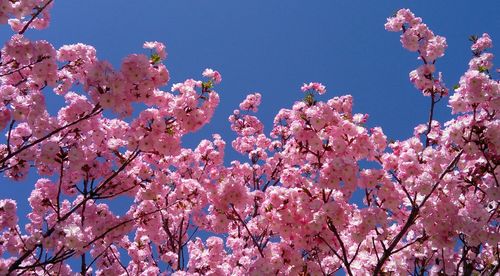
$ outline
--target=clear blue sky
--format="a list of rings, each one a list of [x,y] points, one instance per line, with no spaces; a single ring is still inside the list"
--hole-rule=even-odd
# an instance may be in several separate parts
[[[84,43],[95,46],[99,59],[109,60],[117,68],[123,57],[131,53],[144,52],[142,45],[144,41],[158,40],[165,43],[169,54],[166,64],[171,74],[171,84],[189,78],[199,78],[203,69],[209,67],[220,70],[224,81],[216,88],[221,96],[221,103],[210,125],[184,140],[186,146],[195,146],[200,139],[210,137],[212,133],[219,133],[229,142],[233,138],[227,118],[248,92],[259,92],[264,96],[259,114],[269,132],[273,118],[280,108],[289,107],[303,96],[299,88],[303,82],[318,81],[326,85],[329,92],[321,100],[348,93],[354,95],[354,111],[370,114],[369,127],[380,125],[391,139],[404,139],[412,134],[414,126],[427,120],[429,98],[424,98],[408,80],[408,73],[420,64],[415,55],[401,48],[399,34],[386,32],[383,26],[387,17],[405,6],[422,18],[435,33],[446,37],[449,46],[444,57],[437,61],[437,70],[442,71],[448,87],[452,87],[466,69],[470,54],[468,35],[489,32],[496,46],[500,46],[500,1],[301,1],[297,0],[219,1],[186,0],[178,1],[153,0],[145,1],[105,1],[101,0],[69,1],[55,1],[50,29],[42,31],[29,30],[26,34],[30,39],[46,39],[57,48],[65,44]],[[0,198],[17,197],[21,216],[27,213],[27,199],[37,175],[31,175],[24,184],[14,184],[4,179],[0,191]],[[439,103],[437,119],[442,121],[450,118],[446,100]],[[0,26],[0,36],[2,43],[10,37],[11,32],[7,26]],[[49,95],[46,102],[60,101]],[[228,154],[229,159],[240,158],[233,154]]]
[[[383,26],[387,17],[400,8],[408,7],[424,20],[434,32],[447,38],[449,47],[444,58],[438,60],[437,69],[443,71],[445,82],[452,88],[466,68],[470,55],[468,35],[489,32],[495,44],[500,45],[499,31],[500,25],[500,1],[421,1],[417,2],[389,1],[215,1],[143,1],[140,5],[135,1],[88,1],[55,1],[50,28],[44,31],[29,31],[27,36],[34,39],[46,39],[57,47],[67,44],[82,42],[96,47],[99,59],[106,59],[118,67],[123,57],[131,53],[142,52],[142,42],[149,40],[157,40],[166,43],[169,56],[166,62],[172,77],[172,83],[198,77],[204,68],[211,67],[220,71],[224,82],[218,87],[221,97],[221,103],[210,126],[195,134],[196,138],[218,132],[229,138],[227,117],[247,93],[256,91],[264,95],[260,113],[269,131],[271,120],[280,108],[287,107],[302,97],[299,87],[305,81],[321,81],[327,86],[328,92],[322,99],[349,93],[355,98],[355,111],[370,114],[369,126],[381,125],[390,138],[403,138],[411,134],[414,125],[426,120],[428,101],[408,82],[408,73],[420,64],[415,55],[400,47],[399,34],[386,32]],[[444,118],[449,111],[444,108],[437,118]],[[7,34],[3,25],[2,35]]]

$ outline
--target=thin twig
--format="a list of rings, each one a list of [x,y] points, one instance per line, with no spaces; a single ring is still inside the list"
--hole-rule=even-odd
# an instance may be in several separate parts
[[[45,4],[41,7],[38,8],[37,11],[32,17],[18,33],[18,34],[22,34],[27,30],[29,26],[34,20],[37,16],[41,14],[44,9],[52,2],[54,1],[52,0],[48,0],[46,4]]]
[[[239,221],[243,224],[244,227],[247,231],[255,246],[258,250],[262,258],[264,258],[264,256],[263,252],[255,238],[252,234],[251,232],[244,221],[242,219],[234,207],[234,206],[235,205],[231,204],[232,209],[234,213],[237,217]]]

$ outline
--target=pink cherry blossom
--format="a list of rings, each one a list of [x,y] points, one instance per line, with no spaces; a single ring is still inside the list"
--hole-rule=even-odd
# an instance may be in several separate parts
[[[492,41],[490,37],[487,33],[483,33],[483,35],[478,39],[474,43],[471,47],[471,51],[472,50],[476,52],[482,52],[487,49],[493,47],[493,45]]]
[[[41,29],[49,26],[51,0],[0,1],[0,24],[9,24],[17,32],[5,41],[0,58],[0,127],[6,137],[0,146],[0,172],[12,182],[26,179],[33,188],[28,198],[29,210],[24,210],[15,199],[0,199],[0,275],[332,275],[341,269],[348,275],[404,275],[409,274],[449,275],[498,274],[498,212],[500,196],[498,173],[500,138],[500,84],[492,72],[494,55],[485,51],[493,46],[489,34],[472,38],[472,58],[447,100],[452,114],[449,121],[438,121],[436,107],[449,93],[437,61],[443,56],[448,45],[444,37],[437,35],[408,9],[398,10],[384,25],[388,31],[399,32],[403,48],[416,53],[419,64],[409,74],[409,80],[423,95],[430,97],[429,115],[416,125],[406,139],[393,140],[365,114],[353,112],[354,100],[350,94],[319,101],[314,94],[324,95],[326,87],[314,81],[301,87],[307,96],[278,111],[269,130],[257,111],[265,95],[254,93],[247,95],[227,119],[234,136],[214,134],[191,148],[185,146],[184,139],[210,122],[221,99],[216,89],[222,78],[218,71],[206,68],[202,74],[205,80],[189,79],[174,84],[164,92],[171,75],[163,62],[166,57],[165,45],[156,41],[143,43],[144,51],[126,56],[118,69],[98,56],[94,47],[80,43],[62,46],[57,51],[48,41],[27,39],[23,34],[27,28]],[[64,102],[57,112],[49,112],[50,93]],[[226,148],[228,141],[239,157],[236,161]],[[114,208],[115,201],[125,201],[126,211]]]
[[[321,95],[325,93],[326,93],[326,88],[323,84],[316,82],[311,82],[308,84],[304,83],[301,88],[302,91],[305,92],[311,90],[315,91],[316,92]]]
[[[218,71],[208,68],[203,71],[202,75],[205,77],[212,79],[215,84],[217,84],[221,82],[222,81],[222,77],[220,73]]]
[[[163,43],[155,41],[151,42],[145,42],[143,46],[144,48],[149,49],[154,49],[158,55],[161,60],[162,60],[166,59],[167,55],[165,48],[165,46]]]

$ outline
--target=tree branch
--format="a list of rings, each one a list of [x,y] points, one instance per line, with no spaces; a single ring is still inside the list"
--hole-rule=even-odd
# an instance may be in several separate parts
[[[32,17],[18,33],[19,34],[24,34],[24,32],[28,29],[29,25],[33,22],[36,17],[41,14],[44,9],[47,8],[50,3],[54,1],[52,0],[48,0],[42,7],[39,7],[38,6],[37,11]]]

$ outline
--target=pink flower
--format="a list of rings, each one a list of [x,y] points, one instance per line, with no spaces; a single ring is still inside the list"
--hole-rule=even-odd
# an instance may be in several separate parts
[[[11,113],[9,109],[4,106],[2,107],[0,107],[0,130],[3,130],[7,125],[10,121],[11,117]]]
[[[490,37],[487,33],[483,33],[482,37],[477,40],[471,47],[472,50],[476,52],[481,52],[488,48],[492,48],[493,46],[492,41]]]
[[[155,41],[151,42],[145,42],[143,46],[146,49],[155,49],[156,52],[161,60],[162,60],[166,59],[167,55],[166,51],[165,46],[163,43]]]
[[[221,82],[222,80],[221,74],[218,71],[208,68],[204,70],[202,74],[204,77],[211,78],[214,83],[217,84]]]
[[[151,56],[133,54],[124,59],[121,69],[116,71],[109,62],[97,60],[94,47],[81,44],[63,46],[57,51],[46,41],[32,41],[15,34],[2,49],[0,72],[0,130],[13,122],[0,146],[1,170],[7,178],[19,180],[36,170],[38,180],[28,200],[32,210],[22,216],[29,221],[18,226],[16,202],[8,198],[0,201],[0,274],[74,274],[65,258],[84,254],[93,259],[85,274],[108,275],[266,275],[332,274],[341,267],[354,275],[405,274],[421,263],[430,274],[465,273],[457,265],[460,258],[489,274],[497,261],[498,227],[494,216],[500,197],[495,168],[500,146],[500,84],[491,73],[493,54],[481,52],[493,44],[486,33],[473,46],[474,56],[450,98],[452,113],[462,112],[449,122],[428,121],[416,126],[409,139],[389,143],[380,127],[366,128],[367,114],[353,112],[353,96],[347,95],[313,103],[298,101],[288,109],[282,108],[275,118],[270,137],[259,118],[244,111],[258,111],[262,95],[254,93],[247,96],[228,119],[236,137],[230,143],[237,152],[245,156],[229,163],[224,156],[226,143],[219,134],[194,146],[184,143],[185,135],[209,123],[220,100],[218,93],[206,88],[222,81],[219,72],[208,68],[203,72],[206,82],[190,79],[174,85],[171,91],[161,91],[169,78],[168,70],[159,60],[166,57],[165,46],[158,42],[146,42],[143,47],[154,50]],[[447,45],[444,37],[437,36],[409,10],[403,8],[385,24],[388,31],[402,31],[403,47],[416,52],[423,64],[409,74],[411,82],[426,95],[433,95],[434,105],[448,92],[433,62],[443,55]],[[16,16],[20,24],[45,0],[4,1],[0,5],[0,21]],[[52,86],[67,101],[58,112],[47,111]],[[301,87],[307,98],[327,92],[324,84],[312,82]],[[123,196],[129,206],[126,212],[108,205]],[[49,21],[45,12],[31,23],[41,28]],[[381,256],[391,244],[395,246],[384,264],[377,265]],[[115,118],[102,108],[111,109],[121,116],[138,115],[128,120]],[[481,249],[462,254],[465,247]],[[78,92],[70,92],[79,83]],[[458,238],[464,247],[457,247]]]
[[[401,31],[404,23],[404,18],[398,16],[394,16],[394,17],[387,18],[387,21],[384,27],[385,27],[386,30],[392,32],[397,32]]]
[[[250,110],[256,113],[261,102],[261,94],[259,93],[255,93],[253,94],[248,94],[246,98],[239,106],[241,110]]]
[[[493,67],[493,63],[494,55],[491,53],[481,53],[480,56],[472,58],[469,63],[469,68],[472,69],[476,70],[485,69],[489,70]]]
[[[446,38],[445,38],[441,36],[434,36],[433,38],[429,39],[426,49],[426,54],[425,52],[427,62],[431,62],[435,60],[435,59],[443,56],[444,52],[447,47]]]
[[[321,95],[325,93],[326,92],[326,88],[323,84],[316,82],[311,82],[308,84],[304,83],[302,87],[301,88],[302,91],[305,92],[311,90],[315,91],[319,94]]]
[[[433,85],[432,74],[433,74],[435,70],[435,66],[433,65],[423,65],[414,70],[409,74],[410,80],[415,86],[418,89],[422,91],[432,90]]]
[[[15,201],[11,199],[2,199],[4,200],[0,200],[0,230],[1,230],[6,227],[12,228],[16,226],[17,220],[17,214],[16,216],[17,206],[16,201]]]
[[[410,27],[417,24],[421,23],[421,18],[419,17],[415,17],[415,15],[408,9],[401,9],[392,17],[387,18],[387,21],[385,25],[385,29],[388,31],[395,32],[401,31],[404,25],[406,24]]]

